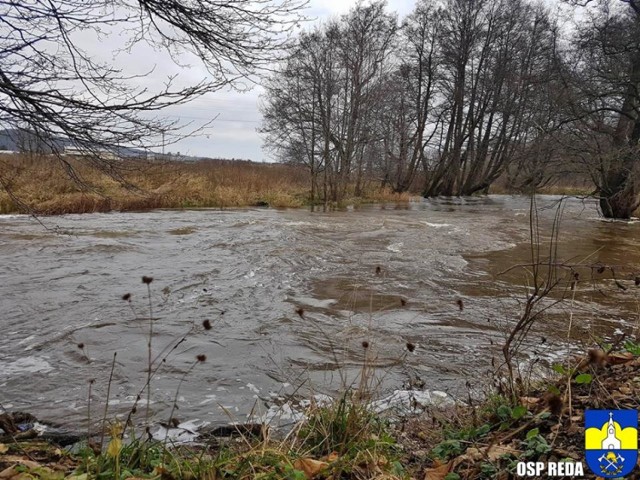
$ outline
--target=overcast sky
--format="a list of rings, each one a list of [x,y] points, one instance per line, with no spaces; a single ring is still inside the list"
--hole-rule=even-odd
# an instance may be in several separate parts
[[[178,152],[182,154],[218,158],[239,158],[257,161],[271,161],[268,152],[262,150],[262,138],[257,131],[261,123],[259,103],[262,90],[259,85],[244,93],[228,90],[212,93],[179,107],[163,112],[166,116],[184,122],[191,122],[194,127],[201,125],[216,118],[211,127],[207,129],[207,134],[186,139],[176,144],[166,147],[166,151]],[[155,73],[176,73],[181,82],[196,82],[206,76],[206,71],[196,66],[186,69],[169,65],[168,60],[158,55],[149,55],[149,51],[134,52],[125,61],[130,65],[134,63],[156,68]],[[321,21],[345,13],[356,4],[356,0],[311,0],[305,12],[308,17]],[[397,12],[400,19],[411,12],[415,4],[415,0],[388,0],[388,11]],[[163,75],[154,75],[157,82],[162,82],[167,78]],[[544,0],[551,4],[558,0]],[[147,78],[145,82],[154,81]]]

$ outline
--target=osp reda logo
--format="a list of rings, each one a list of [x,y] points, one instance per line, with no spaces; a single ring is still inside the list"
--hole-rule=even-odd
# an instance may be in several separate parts
[[[585,410],[585,454],[587,465],[598,476],[604,478],[618,478],[628,475],[636,465],[638,454],[638,414],[636,410]]]

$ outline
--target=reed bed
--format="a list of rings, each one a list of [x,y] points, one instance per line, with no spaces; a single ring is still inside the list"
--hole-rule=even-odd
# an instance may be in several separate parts
[[[113,176],[90,167],[79,159],[65,157],[78,179],[72,179],[59,159],[51,156],[0,155],[0,214],[28,212],[44,215],[117,211],[132,211],[162,208],[228,208],[258,206],[281,208],[295,208],[310,204],[308,172],[302,167],[282,164],[268,164],[231,160],[201,160],[196,162],[129,160],[121,162]],[[396,194],[386,189],[371,186],[359,197],[350,196],[344,203],[349,204],[376,202],[408,202],[412,197],[408,194]]]

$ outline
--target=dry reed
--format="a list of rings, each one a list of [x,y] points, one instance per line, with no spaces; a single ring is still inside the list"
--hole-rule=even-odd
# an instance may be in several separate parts
[[[229,160],[203,160],[195,162],[146,161],[131,159],[123,161],[118,172],[122,181],[115,180],[108,175],[87,166],[77,159],[65,157],[82,183],[74,182],[63,169],[57,159],[50,156],[32,157],[17,155],[0,155],[0,178],[4,188],[0,189],[0,214],[15,213],[27,210],[41,215],[146,210],[160,208],[226,208],[256,206],[268,206],[278,208],[296,208],[309,203],[309,188],[308,173],[303,167],[280,164],[267,164]],[[410,195],[393,193],[387,189],[371,188],[359,197],[347,199],[345,203],[378,202],[405,202],[411,199]]]

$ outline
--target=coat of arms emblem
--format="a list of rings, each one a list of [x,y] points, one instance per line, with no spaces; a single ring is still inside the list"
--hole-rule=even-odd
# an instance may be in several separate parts
[[[605,478],[618,478],[628,475],[636,465],[638,454],[638,414],[636,410],[585,410],[585,434],[586,460],[589,467],[597,476]]]

